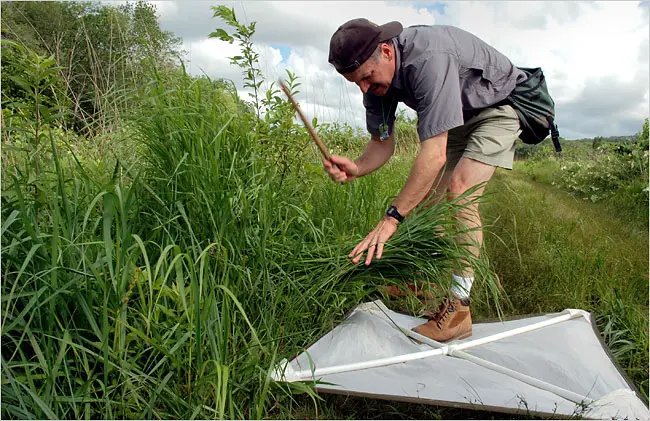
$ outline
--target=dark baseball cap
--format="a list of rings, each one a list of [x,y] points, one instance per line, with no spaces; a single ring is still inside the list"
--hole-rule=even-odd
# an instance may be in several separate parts
[[[357,18],[349,21],[340,26],[333,35],[330,41],[329,57],[328,61],[333,65],[339,73],[348,73],[354,71],[364,63],[372,54],[379,43],[390,39],[400,34],[403,29],[401,23],[394,21],[381,25],[377,25],[364,18]]]

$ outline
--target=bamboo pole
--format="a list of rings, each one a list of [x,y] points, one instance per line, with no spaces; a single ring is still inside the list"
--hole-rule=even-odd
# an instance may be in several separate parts
[[[326,160],[330,160],[331,155],[326,147],[319,137],[315,130],[311,125],[309,121],[303,113],[298,104],[293,97],[290,91],[284,82],[281,79],[279,82],[281,88],[288,98],[291,103],[298,114],[303,123],[307,129],[310,135],[318,147],[321,153]]]

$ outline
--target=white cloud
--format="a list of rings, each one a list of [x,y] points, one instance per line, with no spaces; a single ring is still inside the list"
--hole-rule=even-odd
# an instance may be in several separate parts
[[[285,68],[297,73],[302,84],[298,98],[307,113],[317,116],[320,121],[339,121],[363,127],[365,115],[358,89],[338,75],[327,62],[328,40],[339,25],[352,18],[365,17],[378,23],[397,20],[407,26],[415,24],[452,24],[475,34],[509,57],[514,64],[525,67],[543,67],[558,109],[558,122],[563,136],[570,137],[625,134],[637,132],[648,112],[648,6],[632,2],[454,2],[444,3],[444,13],[439,13],[440,7],[433,4],[423,7],[423,2],[284,2],[241,1],[221,3],[234,8],[241,23],[257,22],[253,42],[261,55],[260,66],[269,82],[285,75]],[[200,1],[156,2],[162,26],[183,38],[193,74],[201,69],[213,77],[230,77],[241,89],[242,83],[241,70],[230,65],[227,58],[236,54],[236,46],[207,39],[207,35],[218,27],[231,31],[222,21],[212,18],[214,2]],[[584,120],[612,122],[606,125],[582,124]]]
[[[241,72],[234,66],[230,64],[230,57],[240,54],[241,49],[238,45],[215,39],[209,39],[205,39],[183,44],[183,49],[187,51],[186,64],[188,71],[192,74],[199,75],[204,73],[213,78],[224,78],[232,80],[239,86],[243,80],[240,75]]]
[[[563,136],[574,137],[632,134],[640,128],[643,118],[648,116],[648,62],[647,53],[648,31],[648,18],[637,2],[451,2],[442,21],[467,29],[494,46],[509,57],[514,64],[526,67],[542,67],[558,109],[558,122]],[[585,105],[584,93],[589,93],[590,102],[599,102],[599,115],[588,114],[589,120],[610,121],[609,125],[592,125],[591,129],[578,120],[586,117],[576,105]],[[614,104],[610,95],[617,95],[609,89],[598,96],[595,88],[631,86],[638,95],[629,99],[634,102]],[[610,128],[606,134],[595,130]],[[626,124],[611,120],[615,117]]]

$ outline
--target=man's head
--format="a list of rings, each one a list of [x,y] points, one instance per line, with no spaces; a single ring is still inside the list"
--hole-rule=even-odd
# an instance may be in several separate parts
[[[400,34],[403,26],[398,22],[392,22],[379,26],[365,19],[361,18],[349,21],[339,27],[330,40],[329,61],[347,80],[356,83],[364,93],[369,91],[375,95],[385,95],[390,86],[395,70],[395,52],[392,43],[384,42]]]

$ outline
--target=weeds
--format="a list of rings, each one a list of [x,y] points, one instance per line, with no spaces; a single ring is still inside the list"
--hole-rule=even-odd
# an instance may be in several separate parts
[[[608,202],[611,208],[623,212],[629,217],[647,226],[648,212],[648,119],[634,141],[618,143],[593,142],[592,147],[588,147],[584,142],[566,142],[566,148],[561,158],[554,157],[547,146],[539,148],[534,152],[528,152],[529,157],[518,163],[520,168],[532,176],[535,180],[553,185],[570,192],[577,197],[594,202]]]
[[[346,257],[361,230],[357,224],[333,224],[333,216],[346,214],[368,191],[376,198],[357,210],[360,221],[375,222],[377,213],[384,209],[391,185],[379,188],[372,177],[343,189],[329,183],[323,190],[290,174],[283,179],[278,168],[266,165],[259,147],[255,118],[232,114],[233,94],[209,80],[158,73],[144,91],[142,112],[131,123],[136,165],[126,165],[119,159],[109,175],[96,176],[79,160],[63,163],[58,141],[48,142],[50,159],[42,163],[42,173],[48,175],[41,202],[28,195],[29,181],[17,177],[3,186],[3,365],[3,416],[13,418],[264,418],[272,407],[282,406],[296,391],[271,382],[268,373],[278,359],[298,352],[367,296],[382,279],[398,280],[404,270],[436,277],[464,254],[450,241],[451,235],[433,237],[434,226],[450,227],[456,205],[433,207],[406,223],[381,261],[369,268],[353,266]],[[53,138],[55,132],[48,127],[42,130]]]

